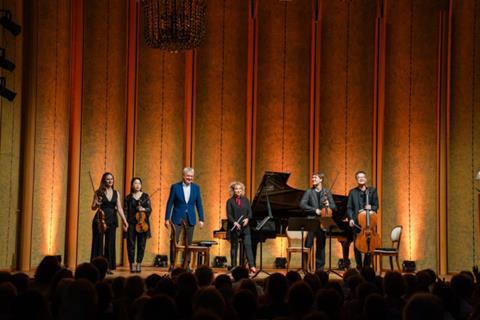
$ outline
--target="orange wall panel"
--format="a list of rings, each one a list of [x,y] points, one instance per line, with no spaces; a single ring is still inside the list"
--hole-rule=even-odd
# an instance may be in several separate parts
[[[180,180],[182,175],[184,130],[184,77],[185,55],[181,53],[169,53],[147,47],[142,38],[140,42],[138,80],[137,125],[137,133],[135,145],[135,175],[142,177],[144,191],[150,194],[158,190],[152,198],[152,214],[150,219],[151,225],[152,238],[148,240],[145,258],[145,264],[152,265],[155,254],[169,254],[169,232],[164,226],[165,209],[170,189],[170,185]]]
[[[258,77],[256,127],[256,166],[254,185],[256,189],[265,171],[282,171],[292,173],[289,183],[292,187],[303,188],[308,187],[309,172],[309,149],[308,140],[309,136],[310,78],[311,30],[312,5],[308,0],[296,3],[269,0],[258,2],[258,21],[259,25],[258,36]],[[267,241],[265,260],[266,265],[272,265],[274,257],[285,256],[286,240]]]
[[[217,0],[209,2],[209,7],[207,25],[207,36],[204,43],[197,53],[197,96],[195,110],[195,148],[194,161],[196,180],[201,187],[204,207],[206,224],[203,230],[197,228],[195,232],[195,238],[208,239],[212,237],[213,231],[220,228],[220,220],[226,218],[225,203],[229,196],[229,183],[235,180],[245,182],[245,142],[246,109],[247,33],[248,2],[233,0]],[[229,246],[222,241],[213,249],[214,255],[225,255],[229,257]]]
[[[383,221],[383,238],[387,238],[392,227],[398,223],[404,226],[400,253],[402,258],[417,260],[417,268],[436,268],[437,252],[437,236],[436,180],[436,127],[437,51],[438,35],[438,11],[444,3],[428,3],[413,0],[413,2],[393,2],[389,11],[390,22],[387,39],[386,94],[384,166]]]
[[[84,66],[82,120],[82,132],[80,194],[80,214],[78,226],[78,263],[90,260],[92,229],[92,221],[94,213],[90,208],[93,197],[92,189],[88,174],[90,170],[94,180],[95,188],[98,188],[101,176],[106,170],[114,175],[115,188],[120,192],[123,201],[124,195],[123,177],[124,173],[125,139],[126,115],[125,111],[126,69],[126,3],[111,0],[97,1],[90,0],[85,5]],[[117,229],[117,262],[120,261],[121,237],[121,232]]]
[[[480,132],[480,58],[478,54],[480,47],[480,7],[475,0],[456,2],[454,8],[454,26],[453,25],[455,44],[453,49],[452,74],[452,104],[450,152],[449,156],[448,223],[448,272],[455,272],[470,269],[472,265],[477,265],[480,261],[480,252],[478,230],[479,220],[477,190],[480,186],[473,178],[480,168],[479,154]]]
[[[35,81],[36,91],[35,102],[36,112],[35,171],[33,213],[31,265],[36,266],[46,254],[63,254],[65,234],[66,187],[68,154],[68,130],[69,108],[68,102],[69,86],[69,48],[70,34],[68,28],[70,24],[69,14],[70,10],[69,4],[62,1],[48,1],[40,5],[36,5],[33,9],[37,23],[34,36],[38,48],[35,59],[36,76]]]
[[[0,99],[0,166],[2,169],[0,173],[0,202],[4,204],[4,211],[0,218],[0,242],[2,245],[0,248],[0,268],[15,268],[15,261],[17,230],[17,215],[19,194],[20,158],[21,118],[22,95],[21,97],[22,69],[22,65],[20,62],[22,58],[22,52],[21,48],[23,40],[23,36],[15,37],[5,30],[0,33],[3,45],[6,49],[6,57],[17,64],[14,72],[7,71],[2,69],[0,71],[1,76],[6,78],[7,87],[17,93],[16,99],[11,103],[5,99]],[[22,23],[22,13],[21,8],[15,0],[4,1],[4,6],[10,9],[15,20]]]

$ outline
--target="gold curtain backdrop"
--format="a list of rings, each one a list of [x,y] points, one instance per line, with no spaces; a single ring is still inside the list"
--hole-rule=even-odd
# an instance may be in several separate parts
[[[254,194],[265,170],[291,172],[289,186],[308,189],[313,169],[327,173],[327,187],[339,175],[332,192],[345,195],[355,185],[354,172],[363,168],[372,183],[380,187],[382,242],[388,246],[391,227],[402,224],[401,259],[417,260],[417,268],[432,268],[444,274],[467,269],[480,262],[478,198],[473,177],[480,168],[479,87],[480,5],[474,0],[397,0],[312,0],[290,1],[266,0],[208,0],[206,40],[195,52],[170,53],[150,48],[144,43],[141,3],[134,0],[88,0],[79,7],[74,0],[2,0],[3,5],[24,28],[19,38],[0,30],[2,44],[18,67],[14,72],[0,71],[17,95],[15,102],[0,101],[0,187],[4,210],[0,217],[0,268],[32,269],[46,253],[68,256],[71,264],[90,260],[92,192],[88,172],[92,174],[96,187],[103,172],[112,172],[122,198],[127,194],[131,175],[142,177],[147,194],[159,190],[152,199],[152,238],[148,240],[144,265],[152,265],[156,254],[168,254],[168,232],[163,225],[166,202],[171,184],[180,180],[182,166],[194,166],[196,181],[201,187],[206,217],[205,229],[196,228],[194,239],[210,239],[224,217],[229,181],[245,181],[248,195]],[[268,240],[264,249],[264,265],[271,268],[276,257],[285,256],[286,239]],[[229,257],[229,244],[220,239],[212,254]],[[81,116],[72,113],[72,97],[79,93]],[[69,135],[78,125],[81,143],[70,143]],[[117,230],[117,261],[122,262],[121,231]],[[341,255],[340,244],[333,243],[334,264]],[[78,192],[72,194],[69,183],[79,180]],[[448,119],[445,134],[439,119]],[[78,209],[69,209],[68,203],[78,203]],[[80,42],[82,50],[72,50]],[[441,150],[448,150],[443,159]]]

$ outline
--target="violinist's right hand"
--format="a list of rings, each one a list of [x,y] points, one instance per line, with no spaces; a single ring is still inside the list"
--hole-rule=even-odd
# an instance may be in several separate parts
[[[353,228],[355,224],[353,219],[349,221],[349,226]]]
[[[165,223],[164,224],[167,229],[168,229],[170,224],[169,221],[170,220],[165,220]]]
[[[237,222],[234,222],[234,227],[239,230],[241,229],[241,225]]]
[[[317,215],[321,215],[321,209],[318,208],[315,210],[316,214]]]

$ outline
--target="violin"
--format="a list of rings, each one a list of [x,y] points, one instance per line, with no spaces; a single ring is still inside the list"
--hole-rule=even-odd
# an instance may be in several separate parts
[[[329,205],[328,206],[324,206],[321,210],[320,208],[320,212],[318,215],[321,217],[331,217],[333,216],[333,212]],[[326,203],[324,202],[328,200],[327,195],[329,191],[327,190],[326,190],[323,195],[321,199],[322,203]]]
[[[326,206],[325,206],[321,209],[320,210],[320,214],[317,214],[321,217],[333,217],[333,211],[330,207],[330,205]],[[333,188],[337,180],[339,173],[338,171],[337,174],[330,188],[331,189],[324,189],[325,191],[323,195],[322,194],[321,202],[324,203],[328,200],[328,195]]]
[[[360,231],[357,235],[355,239],[355,246],[360,252],[365,253],[371,253],[377,248],[381,246],[381,238],[377,230],[377,216],[375,212],[369,209],[364,209],[358,213],[358,222],[360,226]],[[366,202],[367,208],[369,207],[369,200],[368,187],[366,190]]]
[[[144,211],[137,210],[135,214],[136,223],[135,225],[135,229],[137,233],[144,233],[148,231],[149,230],[149,226],[145,219],[147,219],[146,212]],[[141,201],[139,200],[138,199],[137,208],[141,207]]]
[[[97,227],[99,232],[103,234],[104,233],[105,233],[107,229],[106,218],[105,212],[100,208],[99,207],[96,213],[97,221]],[[100,190],[95,190],[95,189],[92,176],[89,170],[89,175],[92,188],[99,202],[102,202],[104,196],[105,196],[103,191],[99,189]]]

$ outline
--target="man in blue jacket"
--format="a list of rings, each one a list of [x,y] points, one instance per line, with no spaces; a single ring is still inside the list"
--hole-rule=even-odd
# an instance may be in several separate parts
[[[188,243],[191,244],[193,237],[194,228],[196,224],[196,217],[195,206],[198,212],[200,229],[204,227],[204,215],[200,191],[200,187],[196,184],[193,183],[194,173],[194,169],[189,167],[183,168],[183,181],[171,185],[170,193],[166,207],[165,222],[165,226],[168,228],[171,224],[174,229],[175,227],[176,240],[178,244],[183,222],[186,224],[187,238]],[[174,266],[174,261],[175,254],[172,242],[170,250],[170,258],[171,266]]]

